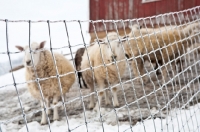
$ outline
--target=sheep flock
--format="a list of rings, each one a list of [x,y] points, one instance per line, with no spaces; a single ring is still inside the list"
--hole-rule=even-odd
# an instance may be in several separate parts
[[[131,26],[131,32],[124,36],[119,36],[117,32],[108,32],[105,38],[96,38],[93,43],[86,47],[81,48],[77,50],[74,61],[75,65],[61,54],[53,52],[45,48],[45,41],[38,43],[34,42],[29,46],[21,47],[23,46],[16,46],[17,49],[24,52],[24,57],[23,62],[25,69],[25,76],[28,90],[33,97],[41,102],[42,113],[41,124],[43,125],[48,123],[48,115],[51,114],[50,106],[51,102],[54,106],[53,111],[53,120],[59,120],[59,114],[57,106],[58,101],[61,100],[64,104],[66,101],[66,94],[70,94],[70,89],[75,82],[77,74],[77,78],[80,88],[89,88],[91,93],[88,108],[98,112],[101,107],[103,96],[105,97],[105,104],[108,105],[112,104],[113,107],[119,107],[118,94],[117,95],[118,87],[121,87],[120,83],[129,62],[131,63],[135,82],[140,85],[144,85],[148,83],[148,74],[146,74],[144,64],[145,61],[157,65],[153,68],[157,71],[159,66],[162,77],[161,84],[168,82],[167,71],[167,67],[172,66],[172,70],[175,76],[177,71],[176,65],[182,63],[181,56],[184,54],[192,47],[197,47],[196,44],[199,40],[198,34],[200,25],[198,22],[194,22],[181,27],[172,26],[159,28],[152,28],[142,27],[136,24]],[[109,100],[109,91],[111,91],[112,101]],[[94,96],[96,94],[99,96],[96,102]],[[94,93],[97,89],[97,93]]]

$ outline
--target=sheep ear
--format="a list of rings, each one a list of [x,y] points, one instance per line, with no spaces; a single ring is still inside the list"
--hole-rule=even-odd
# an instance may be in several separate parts
[[[125,53],[125,57],[128,59],[129,59],[129,55]]]
[[[44,41],[40,43],[39,49],[40,49],[44,48],[46,41]]]
[[[101,42],[103,41],[100,39],[95,39],[93,40],[96,42],[98,42],[98,41],[99,40],[99,42]]]
[[[104,41],[101,39],[99,39],[99,42],[102,43]]]
[[[101,39],[98,39],[98,40],[96,39],[94,39],[95,42],[99,42],[97,41],[100,40],[99,41],[102,45],[103,40]]]
[[[24,51],[24,48],[20,46],[17,45],[15,46],[18,50],[23,51]]]

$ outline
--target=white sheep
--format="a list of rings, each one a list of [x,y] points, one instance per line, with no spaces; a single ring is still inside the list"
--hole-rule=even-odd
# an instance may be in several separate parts
[[[118,83],[123,74],[126,68],[125,55],[122,45],[119,40],[116,39],[115,41],[110,41],[110,47],[108,42],[101,39],[101,45],[95,44],[87,49],[82,58],[81,69],[82,70],[84,70],[82,74],[85,81],[87,85],[91,90],[91,92],[94,92],[94,82],[96,82],[101,91],[102,90],[110,85],[108,85],[108,83],[112,85]],[[113,104],[115,107],[120,105],[119,104],[117,96],[117,89],[115,86],[113,89],[112,87],[113,97]],[[110,104],[110,100],[108,98],[107,91],[103,92],[99,92],[99,102],[101,105],[103,94],[104,92],[105,97],[105,101],[106,105]],[[96,108],[94,109],[98,111],[98,103],[96,103],[96,107],[94,101],[94,95],[93,93],[90,97],[90,102],[89,107],[90,109],[95,107]],[[91,70],[89,69],[85,70],[87,68],[90,68],[91,65],[94,69],[94,79],[96,80],[93,80],[93,75]],[[103,66],[104,62],[106,66],[106,67]],[[88,55],[90,59],[89,61],[88,59]],[[120,61],[121,62],[117,62],[116,61]],[[103,41],[104,44],[102,44]],[[115,61],[116,65],[114,63]]]
[[[84,79],[82,77],[82,72],[80,72],[81,68],[82,57],[85,51],[85,48],[79,48],[76,52],[75,57],[75,61],[76,69],[78,72],[78,81],[81,89],[82,87],[81,82],[81,78],[83,83],[83,84],[85,88],[87,88],[87,84],[86,86]],[[107,37],[102,38],[104,39],[99,39],[99,41],[100,43],[104,41],[105,42],[109,41],[107,40],[111,41],[119,39],[118,38],[117,33],[115,32],[109,32],[107,35]],[[89,46],[93,46],[93,45],[98,43],[98,40],[96,39],[94,39],[94,43]],[[107,38],[108,37],[108,40]]]
[[[55,76],[57,76],[56,67],[54,63],[53,57],[50,51],[46,49],[43,49],[45,44],[45,41],[39,44],[34,42],[30,45],[31,47],[33,60],[32,61],[29,46],[21,47],[23,46],[17,46],[15,47],[21,51],[25,51],[25,54],[23,62],[26,70],[25,73],[26,81],[30,81],[33,80],[34,82],[28,83],[28,89],[32,96],[37,99],[41,101],[41,106],[44,107],[43,104],[42,97],[41,97],[39,88],[37,82],[35,82],[36,78],[37,77],[40,79],[44,78],[49,78],[47,79],[43,80],[39,80],[39,81],[43,95],[43,96],[48,109],[50,106],[50,101],[53,97],[53,105],[56,105],[61,96],[58,79],[57,77],[51,78],[48,77]],[[66,59],[63,55],[56,53],[54,53],[56,63],[58,72],[58,76],[60,79],[61,86],[62,88],[62,92],[65,98],[66,91],[67,93],[75,80],[74,68],[73,67],[69,60]],[[57,120],[59,119],[58,108],[54,106],[53,120]],[[42,117],[41,122],[42,125],[47,123],[46,116],[46,115],[43,109],[42,113]],[[70,72],[73,72],[69,74],[61,77],[60,78],[59,76]],[[48,110],[47,113],[50,114],[50,110]]]

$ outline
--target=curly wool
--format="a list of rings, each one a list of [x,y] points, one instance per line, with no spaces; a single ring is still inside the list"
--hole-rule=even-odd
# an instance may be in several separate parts
[[[56,76],[56,68],[53,61],[54,61],[50,51],[46,50],[44,51],[42,51],[40,55],[40,60],[39,64],[35,66],[36,70],[35,72],[33,67],[31,68],[26,67],[26,81],[35,80],[36,80],[36,78],[35,73],[36,72],[39,79],[48,78],[44,80],[39,80],[40,85],[43,93],[44,98],[48,97],[52,98],[54,96],[61,96],[59,88],[59,82],[57,78],[58,77],[50,78],[48,77],[55,76]],[[65,74],[69,72],[74,72],[74,69],[71,63],[65,57],[60,54],[54,53],[55,59],[56,62],[59,75],[61,75]],[[61,86],[62,86],[62,90],[63,94],[64,94],[69,91],[70,87],[71,87],[75,80],[75,74],[73,73],[71,73],[60,78]],[[41,99],[39,88],[37,83],[36,81],[34,82],[28,83],[28,89],[32,96],[37,99]]]
[[[108,85],[108,81],[112,84],[119,81],[118,75],[118,71],[121,77],[123,74],[125,70],[126,66],[126,62],[124,61],[118,62],[117,65],[119,69],[119,71],[117,69],[116,65],[110,65],[111,62],[109,60],[105,59],[107,56],[106,52],[105,52],[107,49],[107,45],[101,44],[99,49],[99,44],[98,46],[97,44],[93,46],[88,48],[88,54],[90,58],[91,66],[94,67],[101,66],[97,68],[94,68],[94,73],[95,81],[99,84],[98,82],[101,82],[103,79],[103,83],[104,81],[105,85]],[[92,71],[87,69],[88,70],[83,71],[83,76],[84,80],[88,83],[93,84],[93,78]],[[81,69],[85,69],[90,67],[90,65],[87,57],[87,53],[85,52],[82,59],[83,59],[81,65]],[[103,63],[108,64],[110,64],[105,67],[104,67]],[[102,62],[102,57],[103,57],[104,58]],[[124,56],[123,54],[120,56]],[[121,57],[124,58],[126,57]],[[107,66],[107,71],[106,69]],[[101,48],[101,52],[100,50]],[[101,57],[101,53],[102,55]],[[108,74],[108,78],[107,76]]]

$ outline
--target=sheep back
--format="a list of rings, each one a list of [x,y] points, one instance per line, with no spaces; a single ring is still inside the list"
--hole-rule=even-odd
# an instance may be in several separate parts
[[[168,58],[168,56],[171,60],[173,56],[174,58],[174,54],[178,54],[178,51],[183,52],[183,48],[182,46],[186,47],[188,45],[186,44],[191,44],[191,41],[188,39],[185,40],[180,42],[176,42],[186,37],[184,35],[180,30],[172,30],[168,31],[165,31],[161,33],[153,34],[145,36],[141,36],[139,32],[135,32],[135,37],[139,37],[136,39],[131,39],[130,41],[130,45],[126,42],[125,50],[129,56],[137,56],[137,55],[141,54],[143,55],[148,53],[148,56],[146,55],[145,57],[144,55],[144,59],[148,59],[149,56],[151,60],[155,60],[156,58],[159,60],[169,61]],[[142,35],[146,35],[148,33],[142,33]],[[132,55],[132,50],[134,54],[135,55]],[[153,52],[149,54],[151,51],[154,51],[154,52]],[[158,50],[159,48],[161,48],[161,50]],[[157,51],[155,51],[154,50],[157,50]],[[169,45],[170,44],[172,45]],[[166,46],[168,47],[165,47]]]

